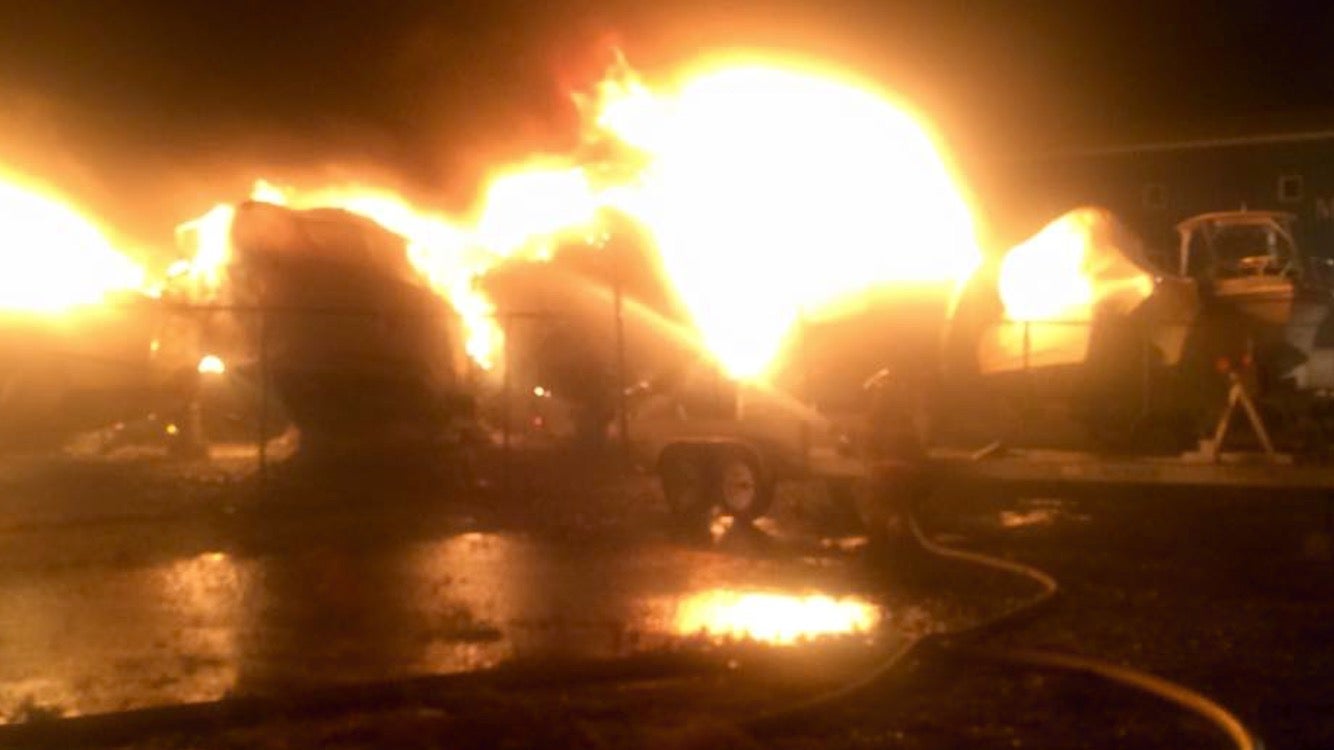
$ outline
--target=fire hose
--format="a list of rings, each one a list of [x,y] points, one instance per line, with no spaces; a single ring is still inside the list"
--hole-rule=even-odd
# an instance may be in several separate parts
[[[1056,578],[1034,566],[977,552],[942,545],[926,536],[912,512],[905,509],[904,514],[914,544],[937,558],[961,562],[1029,580],[1038,587],[1038,593],[1023,602],[961,630],[923,635],[896,649],[861,676],[831,690],[775,710],[766,711],[745,722],[746,728],[757,735],[771,732],[852,697],[868,692],[903,670],[914,657],[929,659],[933,655],[947,655],[1019,668],[1080,673],[1135,690],[1195,714],[1220,730],[1238,750],[1264,750],[1263,741],[1222,705],[1197,691],[1148,672],[1091,657],[1029,648],[988,646],[976,643],[981,637],[1012,625],[1050,605],[1061,591]]]

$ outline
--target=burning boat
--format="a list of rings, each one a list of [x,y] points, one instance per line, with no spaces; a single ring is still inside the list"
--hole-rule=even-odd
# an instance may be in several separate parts
[[[163,374],[155,365],[150,348],[158,318],[158,305],[143,292],[144,270],[114,244],[102,226],[62,196],[29,178],[9,174],[0,166],[0,324],[0,448],[28,448],[58,444],[71,434],[162,408]]]
[[[1307,255],[1295,240],[1293,214],[1270,211],[1241,211],[1206,214],[1184,221],[1177,227],[1180,237],[1177,276],[1193,285],[1197,296],[1236,315],[1241,322],[1241,336],[1269,382],[1275,385],[1283,381],[1300,390],[1328,390],[1334,387],[1334,324],[1329,315],[1334,299],[1329,260]]]
[[[1328,317],[1334,300],[1324,264],[1303,254],[1294,239],[1289,214],[1266,211],[1220,212],[1194,217],[1179,224],[1180,244],[1171,269],[1150,265],[1138,241],[1103,210],[1079,209],[1063,216],[974,279],[952,321],[947,374],[956,392],[982,394],[968,402],[972,425],[989,404],[1009,424],[1023,426],[1028,441],[1068,444],[1078,431],[1097,448],[1184,450],[1219,430],[1236,385],[1255,406],[1255,412],[1281,442],[1295,449],[1317,449],[1328,441],[1328,395],[1334,384],[1334,327]],[[1055,411],[1067,417],[1065,430],[1052,430]]]
[[[456,314],[408,260],[405,240],[364,217],[337,209],[294,210],[253,200],[238,206],[230,229],[233,254],[227,269],[229,306],[257,367],[300,432],[302,453],[324,453],[429,446],[442,437],[451,419],[466,412],[468,367]]]

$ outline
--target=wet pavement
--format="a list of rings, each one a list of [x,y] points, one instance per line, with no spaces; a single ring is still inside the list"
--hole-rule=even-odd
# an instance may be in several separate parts
[[[758,737],[746,718],[850,683],[915,636],[969,625],[1032,595],[1008,580],[933,564],[903,565],[870,555],[816,493],[787,488],[760,527],[674,525],[647,478],[572,471],[554,458],[547,467],[515,467],[502,492],[458,493],[437,484],[340,478],[307,486],[278,477],[262,491],[214,465],[42,461],[0,465],[0,717],[15,722],[241,696],[299,696],[314,688],[481,670],[554,658],[698,655],[727,669],[636,683],[479,692],[472,678],[434,694],[429,708],[412,702],[300,718],[282,712],[248,723],[210,719],[198,727],[125,733],[126,747],[491,747],[748,746],[738,736]],[[1036,563],[1058,575],[1066,590],[1058,606],[991,641],[1095,655],[1181,681],[1221,700],[1277,747],[1328,747],[1330,581],[1328,539],[1311,533],[1327,522],[1327,506],[1251,495],[1230,500],[1199,492],[1180,498],[1122,492],[1102,499],[969,493],[935,498],[921,518],[935,540]],[[1215,731],[1169,706],[1085,677],[929,661],[895,683],[878,685],[762,740],[777,747],[1015,747],[1220,746]]]
[[[597,659],[667,651],[712,650],[747,641],[788,649],[831,638],[852,644],[870,659],[950,617],[941,601],[894,590],[865,572],[856,551],[857,539],[827,537],[790,518],[753,527],[728,528],[721,520],[695,534],[679,534],[650,491],[604,493],[594,514],[577,498],[518,501],[416,495],[357,499],[317,493],[303,502],[233,504],[225,486],[194,510],[150,520],[134,517],[19,524],[4,533],[4,567],[0,574],[0,715],[10,722],[52,715],[69,716],[248,695],[275,695],[316,687],[486,669],[516,660],[554,658]],[[192,481],[158,471],[167,486]],[[608,512],[607,497],[620,497],[619,511]]]

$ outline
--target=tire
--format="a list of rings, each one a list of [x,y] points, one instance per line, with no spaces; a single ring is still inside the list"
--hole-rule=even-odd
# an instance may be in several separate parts
[[[725,452],[718,456],[714,486],[716,503],[723,513],[739,521],[752,521],[764,515],[771,505],[773,497],[773,484],[765,475],[757,459],[746,451],[733,449]]]
[[[690,451],[678,451],[664,457],[659,468],[659,475],[665,498],[671,512],[680,518],[688,518],[702,515],[708,511],[714,502],[710,488],[709,468],[702,454]]]

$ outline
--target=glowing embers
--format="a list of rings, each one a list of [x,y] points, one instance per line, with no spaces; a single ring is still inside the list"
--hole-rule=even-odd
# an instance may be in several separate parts
[[[678,603],[674,624],[676,633],[686,636],[701,636],[723,640],[749,640],[774,645],[791,645],[819,638],[869,634],[881,620],[879,608],[864,599],[816,594],[802,595],[726,589],[711,589],[688,596]]]
[[[140,289],[144,282],[144,270],[117,250],[97,226],[77,210],[60,199],[0,174],[0,311],[59,312],[76,306],[102,302],[108,293]]]

